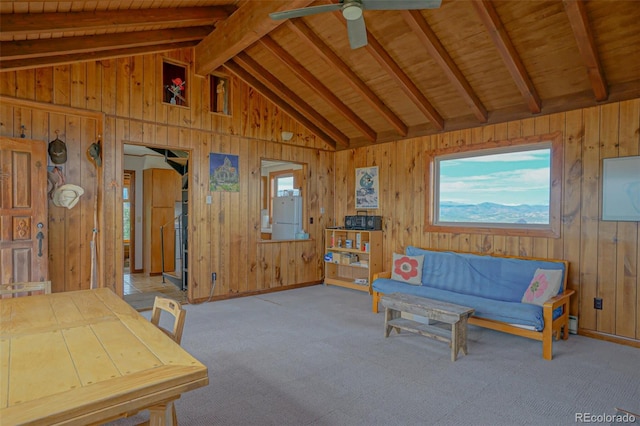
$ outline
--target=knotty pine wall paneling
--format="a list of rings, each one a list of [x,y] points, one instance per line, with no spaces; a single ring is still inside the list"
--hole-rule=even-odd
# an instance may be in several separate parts
[[[344,216],[356,213],[354,200],[355,168],[376,165],[380,168],[380,208],[369,213],[383,216],[385,264],[390,266],[393,252],[403,252],[408,244],[422,247],[550,258],[562,258],[571,262],[567,286],[578,291],[571,304],[571,313],[579,316],[580,333],[607,338],[627,339],[636,345],[640,344],[640,229],[638,222],[618,222],[600,221],[602,158],[640,155],[640,99],[573,111],[434,135],[336,152],[335,215],[338,225],[342,225]],[[426,182],[428,152],[436,149],[552,133],[557,131],[563,135],[562,213],[561,238],[454,233],[424,232],[423,227],[428,206]],[[603,310],[594,310],[593,297],[603,297]]]
[[[55,206],[49,199],[48,210],[49,233],[45,236],[49,249],[49,275],[51,279],[53,291],[69,291],[89,288],[91,280],[91,242],[95,226],[93,213],[98,200],[99,178],[95,167],[86,154],[89,145],[95,141],[101,132],[103,115],[63,106],[50,106],[29,100],[11,100],[4,91],[0,100],[0,132],[3,136],[20,137],[23,133],[26,138],[48,142],[58,137],[67,144],[67,162],[60,167],[66,183],[78,185],[84,189],[84,193],[73,210]],[[12,80],[16,82],[26,78],[22,76]],[[26,73],[35,77],[36,73]],[[27,86],[35,88],[36,84]]]
[[[129,143],[182,149],[190,152],[189,201],[190,222],[189,233],[189,299],[195,302],[209,299],[211,292],[211,271],[219,275],[212,297],[217,299],[322,282],[323,229],[332,222],[334,207],[334,178],[333,149],[280,111],[257,92],[236,78],[229,78],[232,92],[230,116],[209,113],[209,81],[207,77],[194,75],[191,48],[165,53],[0,73],[0,133],[18,138],[24,123],[27,137],[49,141],[55,138],[55,130],[67,144],[70,156],[64,168],[68,183],[80,184],[86,191],[78,205],[70,210],[49,206],[50,273],[54,291],[65,291],[89,287],[91,270],[90,247],[96,202],[98,222],[98,285],[109,287],[121,295],[123,282],[122,205],[123,143]],[[306,217],[314,217],[314,224],[305,226],[311,234],[311,241],[260,243],[260,161],[262,157],[307,162]],[[209,192],[209,155],[212,151],[240,156],[241,189],[238,193]],[[162,102],[162,62],[164,58],[187,66],[188,107],[174,106]],[[99,137],[102,142],[103,166],[97,171],[86,151]],[[282,130],[292,131],[295,137],[284,146],[279,138]],[[213,199],[211,204],[205,203],[208,195]]]

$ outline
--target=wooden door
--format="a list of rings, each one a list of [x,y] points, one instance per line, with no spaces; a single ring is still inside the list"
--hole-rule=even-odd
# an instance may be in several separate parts
[[[48,232],[47,209],[47,142],[0,137],[0,283],[48,280]]]

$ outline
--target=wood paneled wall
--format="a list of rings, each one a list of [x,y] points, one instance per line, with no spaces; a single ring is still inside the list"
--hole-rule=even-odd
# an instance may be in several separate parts
[[[378,165],[380,169],[380,208],[369,213],[383,215],[385,264],[390,265],[393,252],[403,252],[407,245],[467,251],[565,259],[570,261],[569,287],[578,291],[572,301],[571,313],[579,316],[579,327],[582,333],[640,341],[640,228],[638,222],[620,222],[600,221],[602,158],[640,155],[640,99],[629,101],[524,120],[452,132],[336,153],[336,217],[341,219],[348,214],[354,214],[355,168]],[[424,232],[423,227],[428,202],[425,189],[426,153],[435,149],[551,133],[560,130],[564,139],[564,164],[562,188],[562,226],[560,238],[516,237],[493,235]],[[603,298],[603,310],[593,309],[593,297]]]
[[[47,142],[55,138],[55,131],[67,144],[70,156],[64,167],[68,182],[82,185],[86,191],[79,207],[68,210],[49,205],[51,257],[50,279],[56,292],[90,287],[90,246],[97,194],[98,266],[99,284],[122,294],[123,268],[122,215],[123,143],[180,148],[191,154],[189,184],[190,244],[189,249],[190,301],[205,300],[211,296],[211,272],[217,272],[217,282],[213,294],[214,299],[320,282],[323,275],[323,255],[322,230],[333,221],[333,151],[244,83],[232,77],[231,117],[209,113],[209,79],[192,73],[191,48],[167,53],[0,73],[0,131],[2,135],[20,137],[22,123],[29,138]],[[293,242],[260,242],[260,161],[262,157],[307,163],[306,217],[315,220],[305,226],[313,239]],[[209,192],[209,157],[210,152],[238,155],[241,187],[238,193]],[[187,66],[188,107],[174,106],[162,102],[162,58]],[[103,142],[103,166],[97,169],[86,154],[89,145],[99,139]],[[287,145],[279,141],[282,130],[293,131],[294,137]],[[212,204],[206,204],[207,195],[212,196]],[[319,214],[321,208],[329,214]]]
[[[355,167],[380,166],[381,208],[372,213],[384,216],[384,261],[390,265],[392,253],[401,251],[408,245],[568,259],[570,263],[569,285],[579,293],[572,303],[572,314],[578,314],[581,331],[640,341],[640,239],[638,222],[600,222],[602,158],[640,154],[640,100],[636,100],[408,140],[335,153],[248,86],[232,77],[231,118],[210,113],[208,79],[193,74],[190,48],[165,54],[140,56],[12,72],[0,72],[0,133],[5,136],[24,137],[49,142],[57,135],[67,143],[70,158],[65,166],[66,181],[84,186],[85,192],[78,206],[70,211],[49,205],[50,274],[55,292],[89,287],[91,276],[90,246],[97,203],[98,257],[98,283],[122,293],[122,208],[123,142],[187,149],[193,158],[190,179],[190,300],[205,300],[211,295],[211,272],[219,274],[213,297],[218,298],[316,282],[322,279],[322,230],[328,225],[341,224],[345,214],[354,214]],[[561,238],[508,237],[496,235],[462,234],[424,232],[426,152],[433,149],[556,132],[562,132],[564,140],[563,214]],[[307,225],[312,241],[260,243],[260,159],[264,157],[308,163],[306,217],[315,219],[313,225]],[[210,152],[240,155],[241,190],[237,193],[208,192],[209,160]],[[161,71],[164,56],[188,66],[189,107],[171,106],[162,102]],[[99,137],[103,145],[103,165],[97,170],[85,152]],[[282,129],[294,132],[294,139],[285,145],[279,141]],[[593,297],[603,297],[603,310],[593,310]],[[212,195],[212,204],[206,204],[206,195]]]
[[[4,97],[0,99],[0,131],[2,135],[41,141],[45,145],[57,137],[66,142],[67,150],[67,163],[58,166],[61,170],[65,183],[81,186],[85,191],[73,209],[55,206],[48,198],[48,233],[45,237],[49,251],[49,278],[52,282],[52,291],[69,291],[90,288],[92,269],[91,244],[94,239],[93,230],[97,228],[97,219],[94,214],[96,208],[99,183],[97,170],[86,154],[89,147],[97,138],[101,131],[102,114],[78,110],[64,106],[49,106],[36,102],[20,100],[16,101]],[[23,83],[15,79],[15,84],[21,87]],[[2,88],[7,87],[7,82],[3,80]],[[92,264],[97,272],[98,263]]]

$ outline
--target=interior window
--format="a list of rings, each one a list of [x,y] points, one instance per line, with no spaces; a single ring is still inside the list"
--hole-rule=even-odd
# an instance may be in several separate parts
[[[290,222],[291,218],[281,219],[274,217],[274,210],[277,214],[279,209],[274,209],[274,202],[278,197],[293,197],[299,200],[286,209],[295,209],[298,215],[293,219],[300,231],[305,230],[306,217],[305,178],[305,164],[278,160],[263,159],[261,163],[261,173],[262,179],[261,192],[261,231],[263,238],[280,239],[295,239],[281,236],[278,227],[273,228],[274,222]]]

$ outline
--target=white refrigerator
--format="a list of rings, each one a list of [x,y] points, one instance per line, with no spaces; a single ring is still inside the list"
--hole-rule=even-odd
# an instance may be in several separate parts
[[[298,196],[284,196],[282,197],[274,197],[273,202],[272,227],[272,240],[292,240],[296,238],[296,233],[302,231],[302,197]]]

